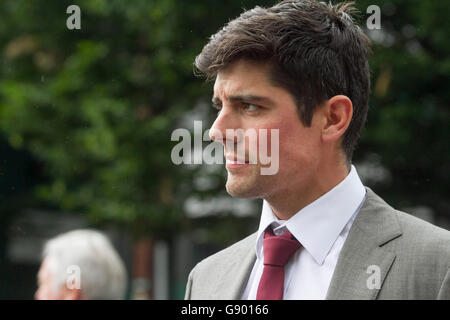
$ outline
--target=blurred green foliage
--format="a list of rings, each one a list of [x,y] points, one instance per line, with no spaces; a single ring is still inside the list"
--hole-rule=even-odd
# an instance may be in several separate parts
[[[48,182],[37,187],[33,197],[51,203],[63,210],[87,212],[94,223],[115,223],[137,236],[148,233],[163,234],[184,226],[183,200],[196,190],[188,187],[195,171],[173,165],[170,159],[171,144],[170,135],[182,116],[202,101],[210,101],[211,86],[194,77],[192,63],[210,35],[243,10],[257,5],[270,6],[274,1],[136,0],[131,1],[105,0],[67,1],[21,0],[3,0],[0,4],[0,131],[12,147],[28,150],[43,163]],[[377,186],[376,190],[396,205],[428,205],[441,215],[449,217],[448,182],[450,168],[449,151],[449,125],[450,23],[447,4],[443,1],[357,1],[361,24],[365,26],[366,7],[375,3],[382,8],[382,33],[375,34],[374,53],[371,62],[373,73],[373,87],[368,124],[355,155],[355,161],[364,161],[377,153],[382,164],[390,171],[393,179]],[[66,7],[75,3],[81,7],[81,30],[67,30],[66,25]]]
[[[432,208],[437,216],[437,222],[450,219],[449,185],[450,169],[450,43],[444,39],[450,39],[449,5],[439,0],[421,1],[416,0],[376,1],[364,0],[356,2],[362,13],[371,4],[379,5],[382,13],[381,24],[383,36],[373,36],[374,51],[371,61],[372,75],[372,92],[368,122],[359,148],[356,152],[356,161],[367,158],[371,154],[378,154],[382,165],[388,169],[392,178],[388,181],[376,186],[376,190],[391,204],[402,207],[424,205]]]

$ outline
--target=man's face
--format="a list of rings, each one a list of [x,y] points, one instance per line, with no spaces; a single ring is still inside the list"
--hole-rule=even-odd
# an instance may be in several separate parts
[[[224,144],[224,151],[227,163],[226,167],[228,174],[226,188],[229,194],[238,197],[255,197],[268,199],[282,195],[286,192],[293,192],[300,193],[305,191],[313,181],[320,157],[320,149],[321,135],[320,122],[314,116],[311,127],[305,127],[298,116],[297,107],[291,94],[286,90],[270,83],[268,76],[268,66],[244,60],[240,60],[217,73],[215,81],[213,103],[221,108],[210,132],[211,138]],[[249,163],[249,147],[254,139],[259,140],[259,135],[255,137],[250,136],[243,139],[233,139],[232,143],[225,133],[227,129],[241,129],[245,130],[254,129],[258,134],[261,129],[267,129],[268,152],[274,149],[271,143],[271,129],[278,129],[279,137],[278,145],[279,149],[279,168],[277,173],[273,175],[261,175],[262,162]],[[236,148],[245,142],[246,158],[247,163],[237,164],[232,161],[237,159]],[[258,146],[259,156],[259,141],[256,141]]]
[[[56,300],[60,299],[59,293],[56,292],[54,282],[55,280],[48,266],[48,263],[46,259],[44,259],[41,265],[40,269],[38,273],[38,288],[35,294],[35,300]]]
[[[45,258],[42,263],[37,277],[38,279],[38,288],[35,294],[35,300],[76,300],[81,299],[81,294],[80,290],[72,289],[68,289],[65,285],[57,286],[55,282],[56,280],[49,266],[48,258]]]

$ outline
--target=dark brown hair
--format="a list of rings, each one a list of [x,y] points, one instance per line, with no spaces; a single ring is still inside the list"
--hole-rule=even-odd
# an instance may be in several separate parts
[[[304,126],[310,126],[313,114],[317,106],[331,97],[341,94],[348,96],[353,104],[353,118],[343,138],[342,146],[349,164],[361,130],[365,122],[368,108],[368,99],[370,88],[370,74],[368,60],[370,53],[370,41],[355,23],[351,15],[357,12],[350,2],[334,5],[311,0],[290,0],[281,2],[270,8],[256,7],[243,13],[237,18],[231,21],[210,38],[209,42],[195,60],[195,68],[210,79],[215,78],[218,72],[239,59],[248,59],[268,63],[270,68],[269,78],[274,85],[284,88],[291,93],[297,105],[300,118]]]

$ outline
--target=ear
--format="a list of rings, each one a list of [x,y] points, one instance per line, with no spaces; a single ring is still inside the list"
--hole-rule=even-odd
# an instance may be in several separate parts
[[[349,125],[351,121],[353,113],[353,108],[351,100],[347,96],[343,95],[338,95],[331,98],[324,103],[322,111],[323,111],[324,120],[322,130],[322,140],[325,142],[331,142],[339,140],[343,136]]]

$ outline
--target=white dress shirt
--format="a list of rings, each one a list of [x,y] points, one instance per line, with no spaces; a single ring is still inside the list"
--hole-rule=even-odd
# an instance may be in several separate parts
[[[352,164],[350,172],[344,180],[328,192],[302,209],[286,221],[278,220],[272,211],[268,203],[264,200],[259,228],[258,230],[256,248],[257,258],[242,298],[252,300],[256,299],[257,290],[264,267],[263,263],[264,259],[262,243],[265,229],[271,224],[276,235],[282,234],[288,230],[303,245],[291,258],[285,268],[284,299],[288,300],[293,299],[325,299],[338,258],[352,224],[365,198],[366,191],[357,173],[355,168]]]

